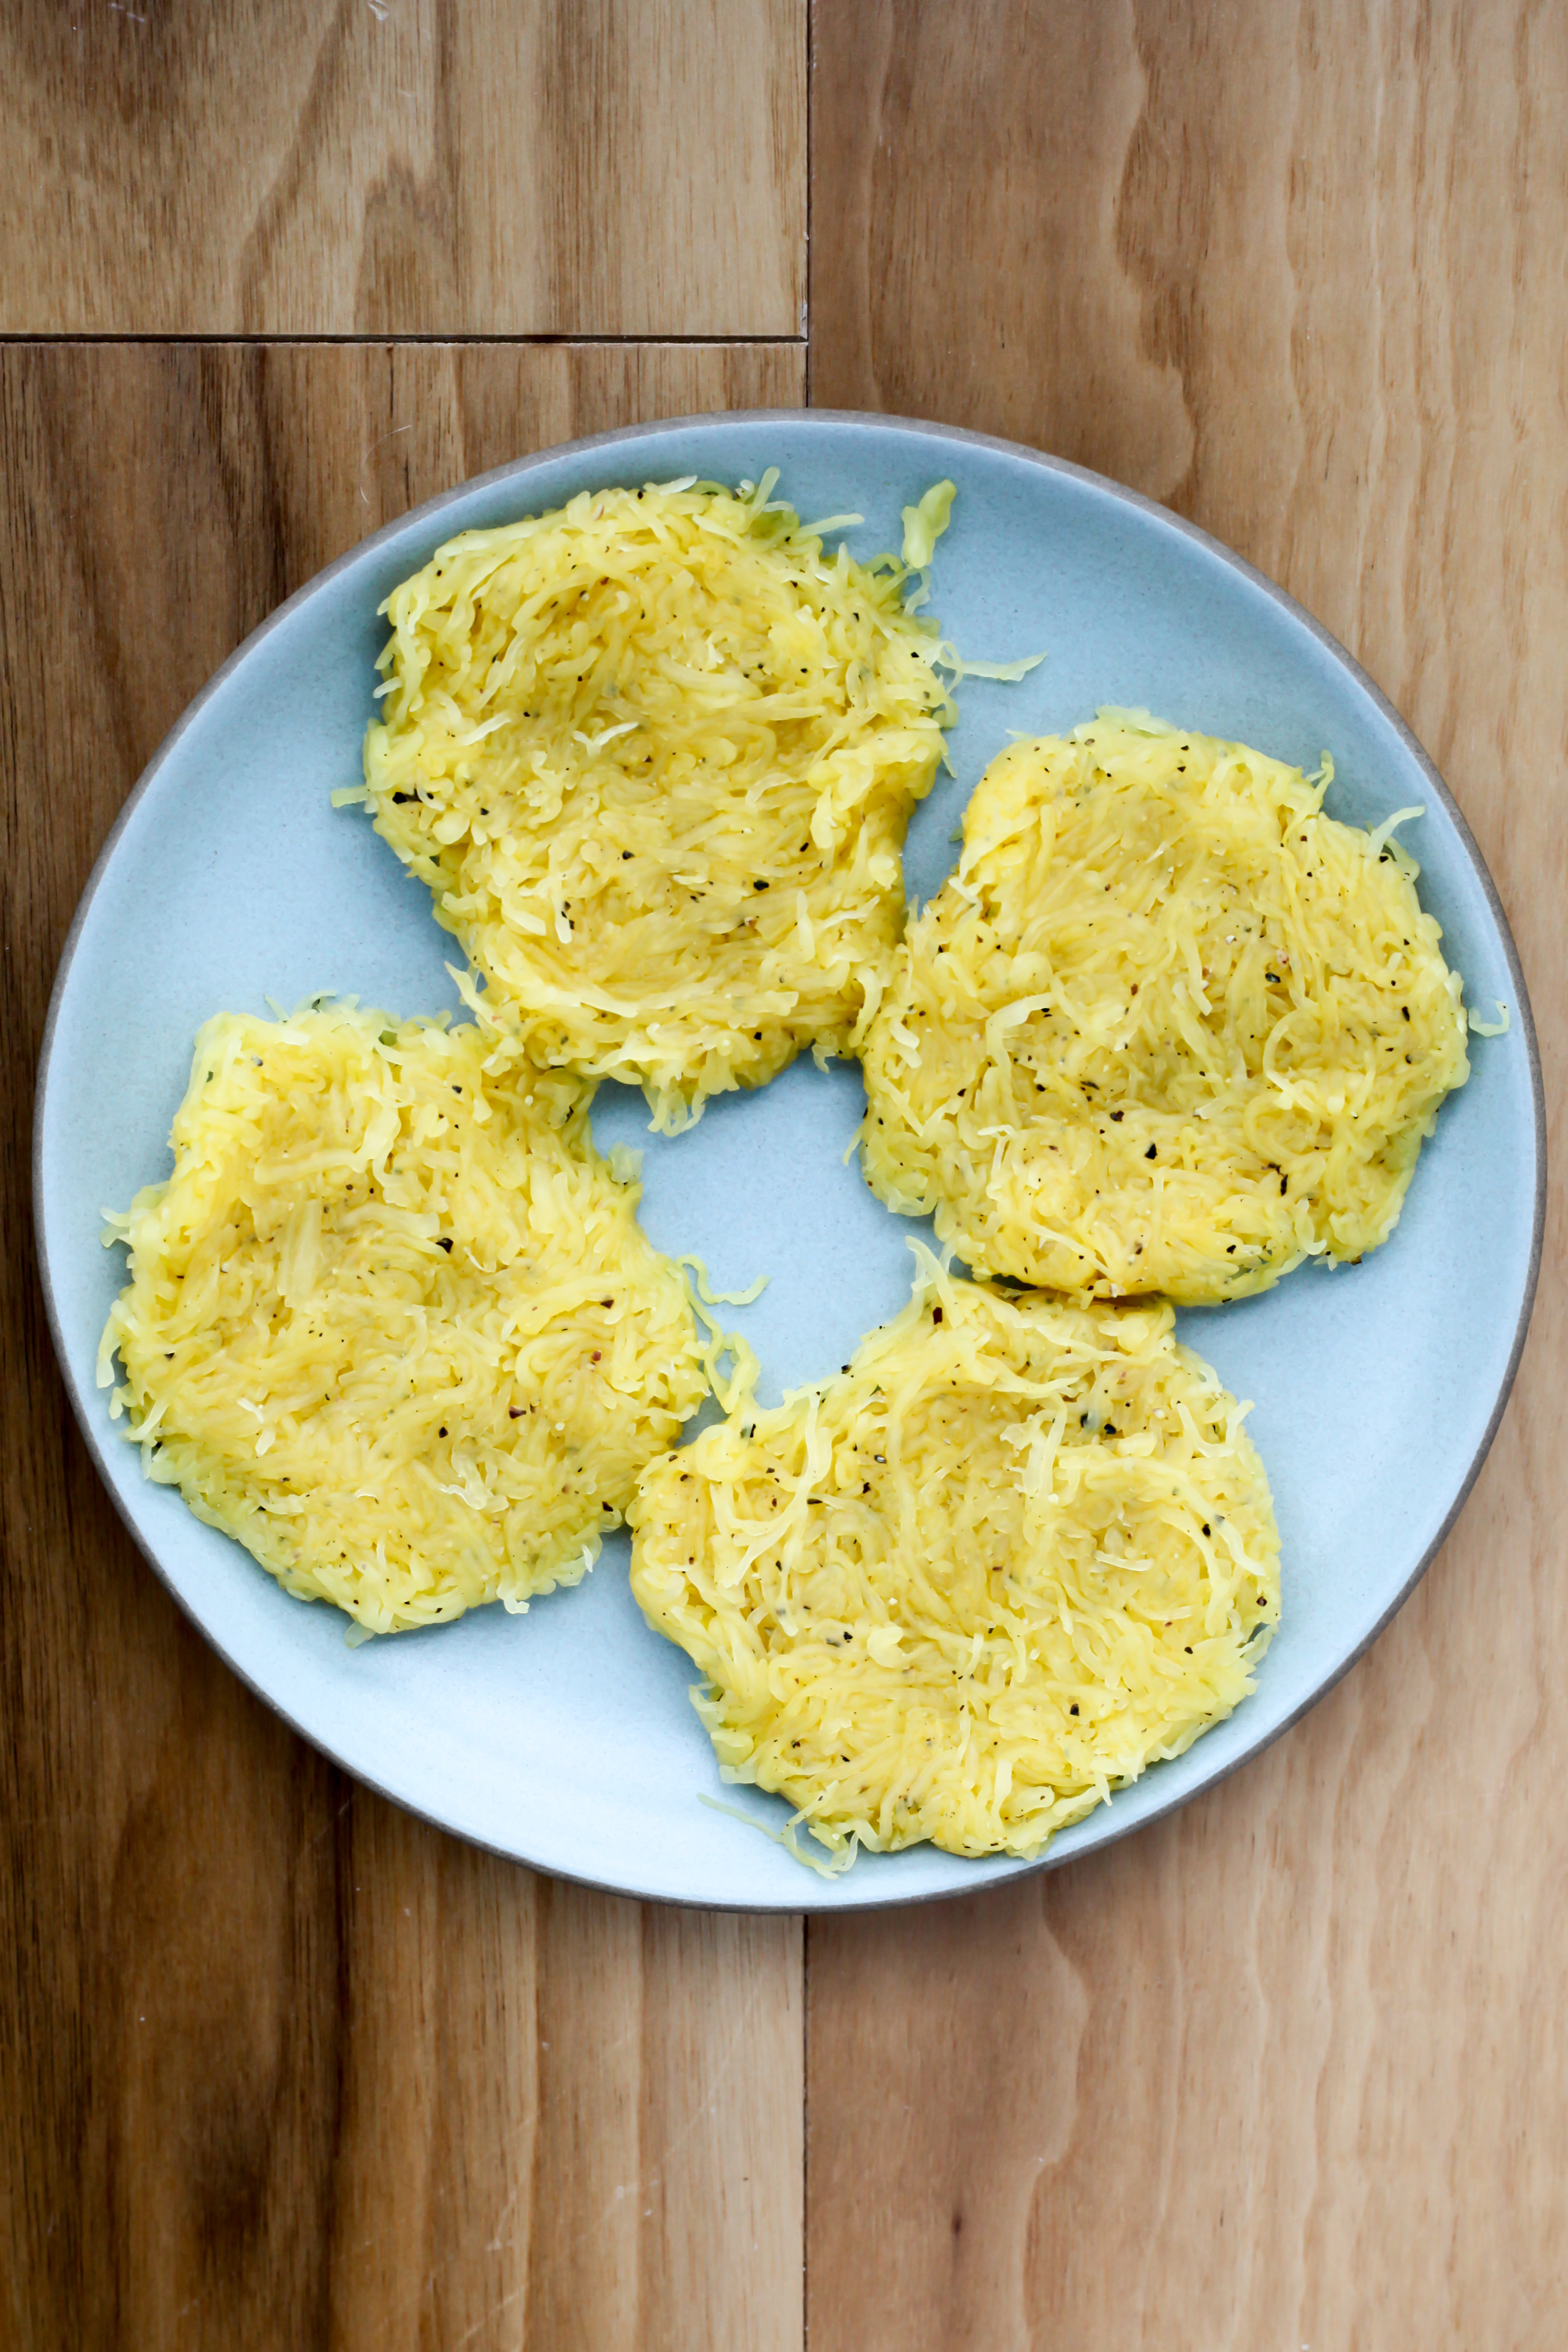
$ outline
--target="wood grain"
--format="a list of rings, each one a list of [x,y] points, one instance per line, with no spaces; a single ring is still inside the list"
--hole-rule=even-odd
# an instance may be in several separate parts
[[[999,1897],[881,1920],[813,1923],[809,1948],[809,2328],[813,2352],[1075,2352],[1075,2347],[1551,2352],[1568,2315],[1568,1966],[1557,1902],[1568,1860],[1568,1590],[1560,1572],[1568,1475],[1559,1429],[1568,1388],[1567,1235],[1557,1188],[1533,1334],[1504,1428],[1458,1528],[1410,1605],[1333,1695],[1264,1759],[1161,1828]],[[1568,16],[1513,5],[1026,5],[1022,0],[816,0],[813,398],[940,416],[1032,441],[1172,501],[1281,580],[1355,650],[1433,750],[1499,878],[1533,991],[1554,1144],[1563,1150],[1568,702],[1568,439],[1563,355],[1568,332]]]
[[[0,332],[183,335],[392,333],[799,336],[805,288],[805,0],[238,0],[218,8],[168,0],[13,0],[0,14]]]
[[[787,2348],[801,2344],[802,2020],[799,1930],[607,1902],[474,1854],[352,1787],[253,1703],[187,1629],[118,1529],[63,1405],[31,1269],[26,1172],[31,1075],[49,977],[79,884],[134,774],[186,698],[256,619],[335,552],[422,495],[525,447],[640,415],[800,397],[800,349],[307,347],[0,350],[0,2338],[26,2352],[72,2347]],[[1568,1605],[1560,1574],[1568,1239],[1555,1192],[1537,1319],[1513,1406],[1464,1521],[1411,1605],[1334,1695],[1263,1759],[1178,1818],[1091,1862],[970,1904],[813,1927],[810,1941],[809,2315],[815,2352],[1264,2351],[1557,2352],[1568,2307],[1568,1973],[1554,1900],[1568,1864]],[[1557,1143],[1563,1103],[1568,400],[1568,17],[1540,5],[1015,0],[815,0],[812,370],[817,401],[927,414],[1037,442],[1171,500],[1283,580],[1366,661],[1439,759],[1499,878],[1531,979]],[[0,332],[796,334],[805,222],[801,0],[386,0],[194,10],[20,0],[0,15]]]
[[[32,1070],[57,952],[93,856],[139,769],[193,691],[264,613],[335,552],[424,495],[534,445],[638,416],[799,400],[797,350],[10,346],[0,352],[0,1030],[5,1041],[0,1276],[0,2339],[24,2352],[104,2347],[490,2350],[521,2344],[589,2352],[731,2344],[789,2352],[801,2342],[802,2023],[798,1926],[658,1912],[546,1883],[462,1847],[353,1787],[254,1701],[189,1629],[121,1532],[79,1443],[55,1371],[31,1259],[27,1157]]]

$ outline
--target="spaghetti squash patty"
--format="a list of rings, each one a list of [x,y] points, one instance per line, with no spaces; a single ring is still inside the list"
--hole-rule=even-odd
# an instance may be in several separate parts
[[[293,1594],[332,1601],[374,1633],[440,1622],[497,1597],[510,1609],[583,1574],[627,1506],[638,1467],[674,1440],[706,1392],[699,1345],[680,1274],[647,1242],[636,1220],[637,1188],[617,1181],[591,1142],[585,1094],[572,1079],[533,1069],[509,1039],[321,1003],[281,1022],[220,1013],[200,1032],[189,1089],[173,1127],[174,1173],[111,1223],[104,1239],[129,1244],[131,1276],[103,1333],[99,1379],[110,1386],[117,1351],[125,1374],[111,1401],[154,1479],[178,1487],[196,1515],[235,1537]]]
[[[1263,1290],[1308,1255],[1354,1261],[1389,1236],[1441,1100],[1468,1076],[1460,982],[1441,954],[1439,927],[1415,897],[1416,868],[1383,826],[1371,835],[1321,814],[1330,765],[1315,779],[1262,753],[1128,714],[1104,714],[1067,738],[1017,743],[992,762],[969,804],[959,870],[910,926],[863,1051],[868,1102],[861,1156],[869,1185],[893,1209],[928,1215],[973,1270],[1101,1298],[1158,1291],[1184,1303],[1211,1303]]]
[[[772,478],[739,492],[692,483],[582,494],[563,509],[454,539],[388,599],[393,635],[383,655],[384,712],[365,739],[363,798],[382,835],[434,894],[435,910],[484,980],[488,1011],[512,1024],[537,1061],[642,1084],[661,1128],[679,1129],[716,1092],[763,1084],[805,1046],[844,1052],[880,989],[902,919],[901,844],[911,807],[931,786],[953,706],[935,665],[942,646],[933,625],[904,610],[905,566],[889,557],[867,569],[766,497]]]
[[[1204,1363],[1173,1340],[1170,1306],[1077,1307],[948,1278],[924,1252],[926,1272],[904,1314],[867,1339],[846,1373],[768,1412],[742,1411],[645,1469],[631,1512],[634,1591],[650,1623],[687,1650],[705,1678],[694,1696],[726,1778],[784,1794],[821,1843],[845,1858],[929,1840],[958,1854],[1032,1854],[1152,1760],[1178,1754],[1241,1700],[1279,1613],[1279,1544],[1267,1482],[1236,1403]]]

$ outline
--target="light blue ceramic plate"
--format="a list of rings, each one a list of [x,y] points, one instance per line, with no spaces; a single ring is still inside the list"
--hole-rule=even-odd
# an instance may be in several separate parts
[[[1284,1618],[1251,1700],[1228,1722],[1061,1837],[1047,1860],[1060,1864],[1166,1812],[1261,1748],[1329,1686],[1405,1597],[1452,1522],[1496,1428],[1523,1339],[1541,1242],[1544,1169],[1539,1069],[1522,977],[1495,890],[1460,816],[1413,736],[1351,659],[1277,589],[1198,531],[1109,482],[1017,446],[912,424],[795,412],[707,418],[605,436],[523,460],[436,500],[361,545],[281,607],[216,677],[159,751],[113,831],[78,913],[58,975],[41,1070],[36,1153],[37,1234],[57,1343],[77,1412],[115,1502],[151,1563],[232,1668],[308,1738],[367,1782],[463,1835],[547,1870],[649,1897],[756,1908],[855,1907],[975,1889],[1025,1865],[963,1863],[929,1848],[861,1860],[845,1879],[824,1884],[747,1823],[700,1801],[717,1797],[776,1830],[782,1803],[722,1787],[688,1696],[689,1662],[645,1626],[627,1591],[624,1537],[577,1591],[350,1650],[337,1612],[291,1601],[238,1549],[142,1476],[138,1453],[111,1432],[93,1360],[123,1260],[99,1244],[100,1213],[167,1170],[166,1139],[198,1024],[216,1008],[259,1010],[331,988],[405,1015],[458,1003],[445,965],[455,948],[362,813],[331,809],[331,789],[356,781],[386,593],[454,532],[552,506],[584,488],[693,475],[731,481],[779,467],[782,489],[805,514],[863,513],[858,551],[898,546],[900,508],[945,473],[960,492],[936,564],[934,608],[958,647],[979,658],[1048,651],[1024,685],[964,684],[949,779],[914,816],[906,864],[911,890],[928,897],[952,863],[952,836],[973,782],[1011,732],[1065,730],[1103,704],[1133,704],[1310,765],[1333,751],[1332,813],[1365,824],[1415,801],[1428,813],[1405,833],[1472,1005],[1510,1009],[1509,1034],[1474,1044],[1472,1081],[1443,1112],[1393,1242],[1356,1270],[1300,1270],[1266,1298],[1183,1317],[1184,1335],[1255,1407],[1283,1537]],[[858,1070],[800,1064],[759,1094],[721,1099],[685,1138],[648,1138],[640,1097],[608,1088],[594,1115],[600,1138],[644,1143],[646,1227],[666,1250],[700,1252],[724,1287],[772,1278],[742,1322],[763,1363],[763,1398],[834,1370],[909,1294],[908,1226],[875,1203],[846,1154],[862,1108]]]

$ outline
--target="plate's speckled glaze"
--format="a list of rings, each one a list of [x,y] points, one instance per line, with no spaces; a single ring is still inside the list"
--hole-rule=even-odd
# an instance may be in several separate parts
[[[1330,812],[1365,824],[1416,801],[1428,814],[1404,832],[1473,1005],[1508,1004],[1510,1034],[1472,1042],[1473,1079],[1443,1112],[1394,1241],[1356,1270],[1302,1269],[1265,1298],[1182,1317],[1183,1333],[1249,1399],[1284,1537],[1284,1620],[1250,1701],[1228,1722],[1062,1837],[1047,1859],[1060,1863],[1164,1812],[1254,1753],[1327,1688],[1407,1593],[1451,1521],[1490,1441],[1523,1340],[1539,1253],[1545,1170],[1538,1064],[1522,979],[1494,890],[1462,821],[1411,734],[1347,656],[1279,592],[1203,535],[1114,485],[1023,449],[937,428],[869,417],[794,412],[700,419],[606,436],[529,458],[434,501],[353,551],[274,614],[199,697],[151,763],[94,872],[62,961],[41,1068],[35,1165],[39,1248],[57,1341],[75,1407],[116,1503],[155,1569],[233,1668],[309,1738],[364,1780],[457,1832],[544,1869],[656,1899],[791,1910],[897,1902],[971,1889],[1028,1865],[963,1863],[923,1847],[822,1882],[705,1795],[780,1827],[778,1801],[722,1788],[687,1693],[689,1663],[644,1626],[626,1589],[623,1536],[576,1592],[350,1650],[337,1612],[292,1601],[238,1549],[142,1476],[137,1452],[114,1435],[93,1373],[98,1339],[123,1262],[99,1245],[100,1212],[167,1170],[166,1139],[199,1022],[218,1007],[260,1009],[330,987],[404,1013],[456,1006],[449,940],[361,813],[331,810],[331,790],[356,779],[386,593],[457,530],[517,517],[605,482],[782,473],[780,490],[807,513],[861,512],[857,550],[898,546],[900,507],[945,473],[961,493],[937,560],[933,608],[962,651],[994,659],[1046,647],[1049,658],[1019,687],[966,681],[946,780],[912,822],[906,871],[922,898],[949,869],[960,809],[985,762],[1011,732],[1065,729],[1101,704],[1133,704],[1312,765],[1326,746],[1337,763]],[[844,1156],[860,1114],[858,1073],[805,1063],[757,1095],[722,1099],[682,1139],[647,1138],[640,1097],[608,1089],[594,1114],[600,1137],[644,1144],[646,1226],[666,1249],[699,1251],[725,1287],[772,1276],[761,1302],[736,1316],[763,1359],[764,1397],[832,1369],[908,1295],[907,1226],[878,1207]]]

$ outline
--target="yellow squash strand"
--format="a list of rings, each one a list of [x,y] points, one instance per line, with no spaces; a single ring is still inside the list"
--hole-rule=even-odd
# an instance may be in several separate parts
[[[844,1052],[880,990],[902,919],[901,845],[910,807],[931,787],[952,712],[935,627],[904,611],[905,568],[890,558],[865,568],[767,497],[771,476],[754,491],[689,483],[583,494],[563,509],[453,540],[389,598],[383,716],[365,739],[363,798],[381,834],[433,893],[436,911],[483,978],[487,1010],[511,1024],[540,1062],[643,1084],[660,1127],[679,1129],[717,1091],[763,1083],[804,1048]]]
[[[636,1220],[637,1188],[617,1182],[591,1143],[585,1092],[572,1079],[538,1071],[495,1034],[319,1004],[279,1023],[221,1013],[200,1032],[189,1090],[173,1128],[174,1174],[142,1192],[104,1237],[129,1244],[131,1276],[103,1333],[99,1378],[109,1386],[117,1351],[125,1374],[112,1399],[153,1478],[178,1486],[197,1515],[237,1538],[293,1594],[332,1601],[373,1633],[438,1622],[498,1597],[510,1608],[582,1575],[625,1510],[641,1464],[673,1441],[705,1393],[699,1344],[679,1272],[650,1247]]]
[[[1278,1538],[1267,1483],[1237,1405],[1197,1357],[1173,1343],[1169,1306],[1077,1307],[948,1278],[924,1252],[925,1273],[905,1314],[865,1340],[847,1372],[766,1412],[745,1408],[644,1470],[633,1507],[633,1590],[650,1623],[688,1651],[705,1679],[693,1694],[726,1778],[784,1794],[821,1843],[841,1856],[931,1840],[956,1853],[1030,1855],[1155,1759],[1176,1755],[1243,1698],[1279,1612]]]
[[[1415,889],[1416,869],[1383,827],[1373,835],[1321,814],[1324,783],[1259,752],[1129,714],[1106,713],[1066,738],[1018,743],[993,761],[968,807],[960,869],[910,927],[863,1050],[868,1104],[861,1147],[868,1182],[895,1210],[928,1215],[973,1271],[1101,1297],[1160,1291],[1187,1304],[1223,1300],[1267,1288],[1307,1255],[1353,1261],[1388,1237],[1441,1100],[1468,1076],[1461,990]]]

